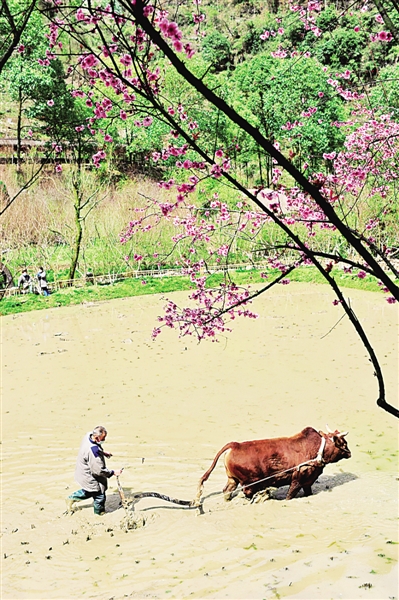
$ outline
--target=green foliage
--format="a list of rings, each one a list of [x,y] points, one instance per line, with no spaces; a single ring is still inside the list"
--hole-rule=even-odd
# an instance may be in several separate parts
[[[377,78],[377,83],[370,92],[370,100],[373,107],[380,108],[385,112],[393,112],[396,119],[399,119],[399,63],[387,66],[380,71]]]
[[[85,122],[88,110],[84,103],[72,97],[68,88],[63,63],[58,59],[52,59],[47,67],[37,62],[46,58],[46,51],[48,47],[48,41],[44,36],[45,22],[41,13],[34,11],[21,38],[22,52],[15,52],[7,63],[0,77],[0,86],[16,102],[28,121],[29,127],[37,135],[38,131],[54,140],[82,141],[82,136],[77,134],[75,127]]]
[[[49,66],[44,71],[42,78],[34,80],[28,91],[29,98],[33,103],[26,111],[28,118],[33,118],[43,122],[45,133],[49,135],[56,140],[74,140],[78,137],[74,127],[81,125],[85,117],[83,106],[76,103],[70,93],[66,84],[66,78],[64,68],[60,60],[56,59],[51,61]]]
[[[216,31],[210,31],[204,39],[202,43],[202,53],[204,60],[211,63],[215,71],[220,71],[224,70],[230,66],[232,61],[231,54],[231,47],[227,38],[223,35]]]
[[[283,139],[296,156],[311,162],[314,167],[321,161],[322,153],[342,146],[343,134],[336,128],[331,123],[344,117],[344,109],[342,101],[336,96],[332,87],[327,84],[326,77],[321,65],[313,58],[303,59],[299,62],[294,59],[275,60],[267,54],[261,54],[238,66],[230,81],[232,102],[249,121],[257,126],[271,139]],[[292,123],[299,119],[303,125],[290,129],[282,129],[288,122]],[[301,116],[312,106],[318,110],[310,116]]]
[[[333,34],[322,37],[315,49],[316,56],[322,63],[329,66],[333,69],[352,68],[356,70],[361,62],[363,53],[368,41],[368,37],[366,33],[356,32],[352,29],[339,28],[334,30]]]
[[[322,11],[317,19],[317,25],[322,32],[330,32],[335,30],[339,25],[339,16],[335,6],[329,6],[323,11]]]

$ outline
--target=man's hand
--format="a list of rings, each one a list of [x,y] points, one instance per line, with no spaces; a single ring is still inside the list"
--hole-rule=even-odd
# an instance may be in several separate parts
[[[122,474],[123,470],[123,468],[122,468],[118,470],[114,470],[114,475],[118,477],[119,476]]]
[[[103,455],[107,458],[111,458],[113,456],[112,453],[110,453],[103,451]]]

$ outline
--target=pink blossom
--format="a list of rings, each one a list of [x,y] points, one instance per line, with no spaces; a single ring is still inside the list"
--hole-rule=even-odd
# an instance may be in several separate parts
[[[59,173],[62,172],[62,166],[60,164],[56,164],[55,169],[55,171]]]
[[[143,119],[143,126],[147,127],[151,125],[153,121],[153,118],[150,116],[148,116]]]
[[[104,141],[107,142],[112,142],[113,140],[113,138],[107,133],[104,137]]]
[[[393,304],[396,303],[396,299],[392,296],[390,296],[386,298],[386,300],[389,304]]]
[[[355,33],[356,32],[359,32],[360,30],[360,28],[357,24],[354,28]]]
[[[323,159],[328,160],[334,160],[336,156],[336,152],[332,152],[330,153],[323,153]]]
[[[220,166],[215,164],[211,167],[211,175],[216,178],[220,178],[222,175],[222,170]]]
[[[51,99],[47,101],[47,105],[50,107],[54,106],[54,101],[55,100]]]
[[[182,52],[184,48],[184,47],[180,40],[175,40],[173,44],[173,46],[177,53],[178,52]]]
[[[87,69],[92,68],[92,67],[97,65],[99,61],[98,60],[93,54],[88,54],[90,55],[82,56],[81,59],[81,65],[83,69]]]
[[[148,6],[144,6],[143,11],[144,16],[148,18],[154,11],[154,7],[150,5],[146,5]],[[133,1],[132,4],[134,4]]]
[[[229,249],[228,245],[223,245],[217,250],[217,254],[221,256],[226,256],[228,255],[228,251]]]
[[[82,8],[79,8],[76,12],[76,19],[79,21],[83,21],[88,19],[88,18],[85,14]]]
[[[378,39],[381,41],[386,41],[388,42],[392,40],[392,35],[390,32],[382,31],[378,33]]]
[[[368,274],[364,271],[360,270],[357,274],[357,277],[361,279],[364,279],[367,275]]]
[[[132,65],[132,59],[130,55],[126,54],[124,54],[120,59],[121,64],[125,65],[123,66],[129,66],[131,63]]]

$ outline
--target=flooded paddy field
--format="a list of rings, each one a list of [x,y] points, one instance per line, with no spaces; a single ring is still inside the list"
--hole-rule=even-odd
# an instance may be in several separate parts
[[[342,313],[327,287],[292,284],[279,287],[253,304],[260,318],[234,322],[233,332],[218,343],[200,343],[165,330],[154,343],[150,336],[163,302],[156,295],[8,316],[2,318],[2,435],[2,599],[28,599],[201,599],[371,599],[386,600],[398,598],[398,479],[398,420],[376,407],[377,383],[365,350],[346,317],[334,328]],[[65,497],[79,487],[74,481],[75,458],[83,435],[101,423],[109,430],[105,449],[114,456],[106,462],[110,468],[126,467],[120,480],[127,498],[140,491],[154,491],[187,500],[194,499],[198,481],[219,449],[227,442],[293,435],[308,425],[325,431],[326,425],[349,433],[347,439],[353,458],[326,466],[310,497],[285,501],[286,487],[273,492],[270,500],[250,504],[240,493],[227,504],[220,493],[227,480],[221,458],[204,489],[204,514],[151,497],[134,502],[133,509],[143,526],[125,531],[121,526],[125,515],[114,478],[110,480],[105,516],[95,517],[90,501],[82,502],[74,515],[65,515]],[[355,311],[361,319],[380,360],[386,381],[388,401],[398,404],[398,311],[379,294],[346,290]],[[185,293],[173,294],[176,303],[184,302]]]

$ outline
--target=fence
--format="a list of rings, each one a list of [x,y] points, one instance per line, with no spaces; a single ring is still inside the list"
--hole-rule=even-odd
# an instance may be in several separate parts
[[[111,273],[100,275],[94,275],[88,274],[82,278],[57,280],[48,284],[51,292],[70,287],[81,288],[87,285],[112,285],[117,282],[127,279],[134,279],[154,278],[171,277],[186,276],[186,273],[180,268],[169,269],[158,269],[129,271],[124,273]],[[266,264],[258,264],[236,263],[238,264],[220,265],[214,265],[202,268],[198,271],[201,275],[218,273],[226,271],[253,270],[260,270],[268,268]],[[24,293],[17,287],[12,287],[2,291],[3,297],[17,296]]]

